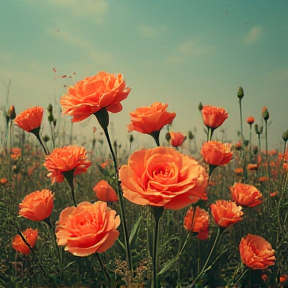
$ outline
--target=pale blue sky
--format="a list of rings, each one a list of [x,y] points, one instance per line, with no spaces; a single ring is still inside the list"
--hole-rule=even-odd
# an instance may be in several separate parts
[[[243,100],[243,118],[246,138],[248,138],[248,125],[245,120],[250,115],[255,116],[255,123],[261,123],[261,107],[267,106],[272,122],[269,129],[270,146],[278,146],[282,140],[281,135],[288,127],[288,17],[288,1],[248,0],[201,0],[121,0],[0,0],[0,97],[1,105],[6,105],[6,83],[11,79],[9,103],[15,105],[17,113],[36,105],[46,108],[50,102],[54,103],[66,91],[63,85],[72,85],[85,77],[93,75],[102,70],[112,73],[122,73],[132,91],[123,104],[123,112],[111,116],[114,126],[114,137],[123,141],[127,140],[126,126],[130,121],[129,112],[140,106],[145,106],[157,101],[169,103],[169,110],[177,113],[172,130],[185,133],[194,127],[198,128],[198,140],[205,139],[202,120],[197,107],[200,101],[205,105],[224,107],[229,115],[223,126],[226,130],[226,139],[236,141],[240,125],[238,99],[236,95],[238,86],[242,85],[245,92]],[[72,79],[54,77],[65,74],[69,75],[76,72]],[[88,126],[99,126],[95,119],[90,120]],[[83,127],[78,124],[74,127],[83,131]],[[133,134],[140,139],[145,139],[137,133]],[[56,75],[52,70],[53,66],[57,71]],[[252,135],[256,144],[256,134]],[[218,131],[215,136],[222,135]]]

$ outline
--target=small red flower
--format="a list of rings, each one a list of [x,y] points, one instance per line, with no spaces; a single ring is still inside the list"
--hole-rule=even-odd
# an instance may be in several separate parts
[[[29,247],[28,247],[20,236],[21,235],[16,235],[13,239],[12,243],[12,247],[17,251],[21,253],[26,255],[30,253],[31,252]],[[23,232],[21,232],[24,237],[32,249],[35,245],[38,237],[38,231],[37,229],[33,230],[32,228],[28,228]]]
[[[224,121],[228,118],[228,114],[224,108],[220,108],[207,105],[203,106],[203,107],[201,111],[204,124],[206,125],[206,127],[215,129],[222,125]]]
[[[169,133],[171,137],[170,142],[171,140],[171,145],[174,147],[178,147],[182,145],[184,142],[186,138],[187,137],[180,132],[171,132]]]
[[[217,225],[223,228],[225,228],[242,220],[243,213],[242,210],[241,212],[242,208],[241,206],[237,206],[236,203],[230,201],[222,200],[218,200],[214,203],[216,204],[211,204],[211,213]]]
[[[251,125],[253,124],[255,120],[253,116],[249,116],[247,119],[247,123]]]
[[[109,184],[106,180],[101,180],[94,186],[93,190],[95,193],[97,198],[102,201],[109,202],[115,202],[119,200],[115,191]]]
[[[44,110],[42,107],[36,107],[38,106],[34,107],[29,109],[27,109],[21,113],[14,119],[14,123],[24,130],[28,132],[30,132],[35,129],[40,128],[43,116]]]

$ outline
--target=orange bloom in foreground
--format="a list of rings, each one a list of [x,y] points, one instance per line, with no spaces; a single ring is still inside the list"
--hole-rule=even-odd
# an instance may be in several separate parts
[[[241,211],[242,207],[233,202],[224,200],[218,200],[214,203],[216,204],[211,204],[211,213],[217,225],[221,227],[225,228],[242,220],[243,212]]]
[[[271,244],[261,237],[256,235],[248,234],[247,236],[242,238],[240,242],[239,249],[242,262],[247,266],[255,270],[258,269],[266,269],[270,266],[275,264],[276,259],[274,255],[275,255],[275,250],[273,250]]]
[[[234,185],[230,187],[232,200],[236,202],[239,205],[247,207],[253,207],[258,205],[262,203],[262,195],[258,190],[257,188],[252,185],[245,184],[241,183],[235,183]]]
[[[26,255],[30,253],[31,252],[30,249],[25,243],[20,236],[21,235],[17,235],[13,238],[12,243],[12,247],[17,251],[21,253]],[[23,232],[21,232],[24,237],[32,249],[35,245],[37,240],[38,235],[38,231],[37,229],[33,230],[32,228],[28,228]]]
[[[204,240],[208,239],[209,235],[209,213],[203,209],[202,209],[197,206],[195,216],[193,216],[195,210],[191,207],[187,212],[184,218],[184,227],[189,231],[196,233],[198,233],[197,236],[200,240]]]
[[[35,129],[40,128],[43,116],[44,110],[42,107],[39,107],[38,106],[31,108],[27,109],[21,113],[14,119],[14,123],[25,131],[30,132]]]
[[[92,204],[89,202],[83,202],[77,205],[77,207],[69,207],[63,210],[60,214],[59,221],[57,222],[56,231],[57,244],[60,246],[65,246],[65,250],[70,252],[75,256],[87,256],[96,252],[102,253],[113,246],[119,235],[119,233],[116,229],[120,224],[120,217],[116,216],[116,212],[108,207],[106,202],[99,201]]]
[[[101,180],[94,186],[93,190],[95,193],[97,198],[102,201],[109,202],[115,202],[119,200],[115,191],[109,184],[106,180]]]
[[[20,210],[19,213],[22,217],[24,217],[33,221],[39,221],[43,220],[47,218],[51,215],[53,208],[53,195],[51,191],[47,189],[43,189],[42,191],[36,191],[31,193],[27,195],[19,205]]]
[[[170,142],[171,140],[171,145],[174,147],[178,147],[182,145],[186,138],[187,137],[180,132],[171,132],[169,133],[171,137]]]
[[[72,122],[78,122],[87,118],[91,115],[104,108],[113,113],[119,113],[122,109],[121,101],[127,98],[131,88],[127,87],[122,75],[118,74],[116,75],[102,71],[93,76],[85,78],[85,79],[78,82],[73,86],[68,88],[68,93],[61,97],[60,102],[63,109],[63,114],[69,115],[73,116]]]
[[[165,209],[171,209],[176,210],[184,207],[201,199],[207,200],[207,196],[205,192],[208,180],[208,176],[204,168],[193,158],[182,154],[171,147],[157,147],[150,149],[144,149],[134,152],[130,157],[128,161],[128,165],[123,165],[119,172],[121,183],[125,198],[134,203],[141,205],[164,206]]]
[[[70,171],[73,171],[73,175],[75,176],[82,173],[87,171],[91,164],[91,161],[86,160],[86,150],[82,147],[74,146],[70,145],[72,146],[68,146],[61,148],[55,148],[50,155],[46,156],[45,163],[43,164],[50,172],[47,176],[51,178],[53,183],[56,182],[60,182],[64,181],[63,173]]]
[[[222,166],[227,164],[231,161],[233,157],[233,153],[231,151],[231,146],[233,146],[229,143],[223,143],[216,141],[207,141],[209,142],[204,142],[201,149],[201,154],[206,162],[211,165],[218,166]]]
[[[224,121],[228,118],[228,114],[224,108],[220,108],[207,105],[204,105],[201,111],[204,124],[208,127],[211,128],[215,129],[222,125]]]
[[[141,133],[149,134],[155,131],[160,131],[164,126],[172,123],[177,113],[171,112],[166,111],[168,104],[164,104],[160,102],[154,102],[151,106],[138,108],[130,113],[131,120],[131,124],[127,127],[129,127],[129,131],[133,131],[133,130],[137,131]]]

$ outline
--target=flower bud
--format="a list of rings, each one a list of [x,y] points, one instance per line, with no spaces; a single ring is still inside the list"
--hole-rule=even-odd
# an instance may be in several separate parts
[[[251,125],[252,124],[253,124],[255,120],[253,116],[249,116],[247,119],[247,123]]]
[[[198,107],[198,108],[200,112],[203,108],[203,106],[201,102],[199,102]]]
[[[6,114],[6,116],[12,120],[16,118],[16,114],[14,105],[11,105],[8,110]]]
[[[57,123],[57,119],[53,118],[53,123],[54,129]]]
[[[237,97],[241,100],[244,96],[244,91],[242,87],[241,86],[238,88]]]
[[[193,138],[194,140],[194,136],[192,132],[193,131],[188,131],[188,139],[192,140]]]
[[[129,138],[129,142],[132,143],[134,140],[134,138],[132,134],[131,134]]]
[[[48,112],[53,112],[53,108],[52,104],[49,104],[47,108]]]
[[[288,139],[288,130],[286,131],[282,134],[283,141],[284,140],[286,143]]]
[[[170,132],[166,133],[165,137],[167,141],[170,141],[171,137],[170,133],[168,133]]]
[[[255,131],[257,135],[258,133],[258,135],[262,134],[263,130],[263,126],[260,126],[259,128],[258,124],[255,124]]]
[[[52,112],[49,112],[48,116],[48,120],[50,123],[53,122],[54,118]]]
[[[47,135],[46,134],[43,138],[43,140],[46,144],[50,139],[48,135]]]
[[[263,107],[262,110],[262,117],[266,122],[269,118],[269,113],[266,107]]]
[[[249,140],[244,140],[243,145],[244,143],[244,145],[246,148],[249,144]]]

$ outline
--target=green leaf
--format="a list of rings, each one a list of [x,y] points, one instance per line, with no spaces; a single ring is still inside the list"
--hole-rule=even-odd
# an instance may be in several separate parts
[[[142,214],[138,219],[134,225],[132,229],[129,237],[129,243],[131,248],[134,244],[137,238],[138,237],[136,237],[138,233],[137,233],[139,229],[140,223],[143,217],[142,218]]]
[[[65,270],[66,269],[74,263],[76,262],[74,261],[73,261],[69,263],[62,269]]]
[[[168,262],[166,264],[158,273],[158,275],[164,274],[166,272],[172,268],[174,264],[178,261],[179,257],[178,255],[177,255]]]
[[[117,238],[117,242],[121,247],[121,249],[122,247],[125,252],[126,250],[125,245],[123,244],[119,238]]]

